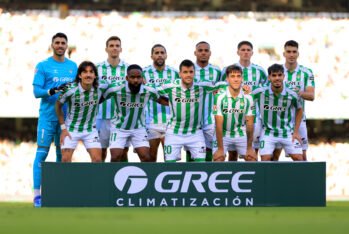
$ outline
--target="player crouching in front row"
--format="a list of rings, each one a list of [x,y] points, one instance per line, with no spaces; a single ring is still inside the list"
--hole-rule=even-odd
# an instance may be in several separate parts
[[[252,146],[253,138],[253,129],[255,112],[255,108],[252,97],[243,93],[241,89],[242,85],[242,68],[236,65],[232,65],[227,67],[226,71],[228,86],[222,90],[215,96],[214,111],[216,127],[216,131],[215,138],[213,142],[214,161],[225,161],[225,155],[228,150],[235,150],[247,161],[258,161],[254,150]]]

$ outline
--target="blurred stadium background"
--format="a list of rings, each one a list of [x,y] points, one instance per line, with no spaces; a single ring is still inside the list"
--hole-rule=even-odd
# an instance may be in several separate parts
[[[138,63],[143,66],[150,64],[150,49],[154,43],[164,44],[168,51],[167,64],[178,67],[179,62],[185,58],[194,59],[193,53],[195,44],[199,41],[204,40],[210,42],[212,51],[211,62],[222,68],[237,61],[236,48],[238,41],[249,40],[254,44],[253,62],[261,65],[266,69],[271,63],[283,63],[283,45],[286,40],[293,39],[300,43],[300,63],[314,70],[316,85],[316,100],[312,103],[306,103],[310,144],[308,153],[310,161],[327,161],[327,191],[328,199],[349,199],[349,107],[349,46],[347,42],[349,35],[349,0],[211,0],[140,0],[38,1],[0,0],[0,69],[1,73],[0,88],[0,201],[19,200],[30,200],[32,196],[32,164],[35,154],[36,126],[39,103],[34,97],[32,91],[32,83],[34,68],[37,62],[51,55],[50,42],[52,35],[59,31],[66,33],[69,39],[69,56],[78,63],[86,59],[96,62],[106,59],[105,40],[112,35],[121,36],[123,51],[120,57],[129,63]],[[80,145],[75,154],[75,161],[88,161],[88,155]],[[54,160],[52,149],[48,160]],[[130,161],[137,161],[133,154]]]

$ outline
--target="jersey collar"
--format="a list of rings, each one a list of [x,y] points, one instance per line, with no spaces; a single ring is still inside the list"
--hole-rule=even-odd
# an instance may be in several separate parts
[[[125,88],[127,93],[131,93],[130,89],[129,88],[128,81],[125,80]],[[144,91],[144,86],[142,83],[140,90],[138,94],[145,92]]]
[[[95,89],[93,85],[90,90],[86,90],[82,87],[80,82],[79,81],[78,86],[80,93],[88,92],[95,91],[93,90]]]
[[[287,95],[286,94],[286,89],[285,82],[283,82],[283,89],[281,93],[279,93],[283,96]],[[269,86],[269,91],[271,94],[275,94],[274,93],[271,87],[271,83]]]
[[[226,89],[226,94],[228,98],[237,99],[238,98],[242,98],[243,97],[243,93],[242,89],[240,89],[240,93],[239,94],[236,98],[232,97],[232,96],[229,90],[229,86],[227,86]]]
[[[283,64],[284,70],[284,72],[287,76],[288,71],[289,71],[285,65],[286,64]],[[295,70],[294,69],[293,74],[294,72],[298,72],[299,68],[300,70],[300,66],[298,63],[297,66]]]

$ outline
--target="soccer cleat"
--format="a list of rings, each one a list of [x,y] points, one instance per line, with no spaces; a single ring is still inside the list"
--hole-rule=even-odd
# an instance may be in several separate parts
[[[34,207],[39,208],[41,207],[41,195],[37,195],[39,196],[35,196],[33,203]]]

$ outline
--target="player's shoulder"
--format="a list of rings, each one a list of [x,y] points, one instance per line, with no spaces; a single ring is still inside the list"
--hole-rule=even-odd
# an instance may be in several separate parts
[[[265,72],[265,69],[261,66],[257,64],[253,63],[252,62],[251,66],[258,70],[260,70],[264,72]]]
[[[65,60],[64,60],[66,64],[73,65],[73,66],[77,66],[76,62],[75,62],[69,58],[65,57]]]
[[[102,66],[107,66],[107,62],[105,61],[100,61],[102,62],[97,62],[96,65],[97,68],[104,67]]]
[[[166,70],[170,70],[172,72],[178,73],[179,72],[178,69],[175,68],[169,65],[164,66],[166,67]]]
[[[309,74],[307,75],[312,75],[313,73],[312,69],[309,68],[305,66],[301,65],[299,65],[299,69],[303,72]]]
[[[252,91],[251,95],[255,95],[261,93],[263,93],[269,89],[269,86],[261,86],[263,87],[256,88],[256,89]]]
[[[143,72],[146,73],[152,70],[153,70],[153,66],[152,65],[148,65],[148,66],[143,67]]]
[[[295,98],[298,98],[298,94],[294,91],[291,89],[287,87],[285,87],[285,89],[288,94],[289,95]]]
[[[171,80],[166,80],[163,84],[163,86],[170,86],[177,87],[181,85],[181,79],[175,79]]]
[[[209,66],[218,72],[221,72],[221,70],[219,66],[215,65],[210,63]]]

